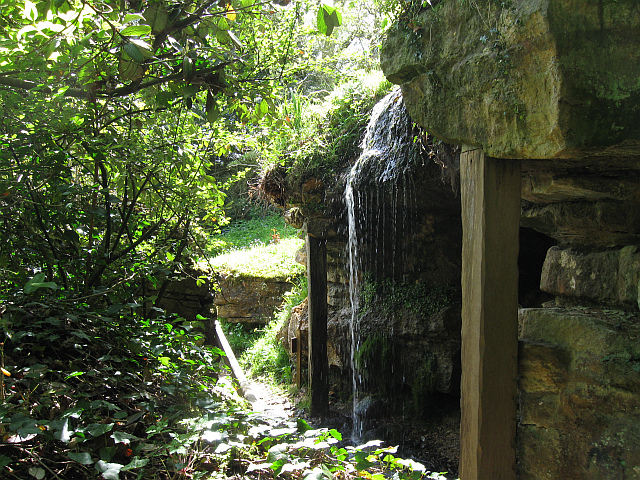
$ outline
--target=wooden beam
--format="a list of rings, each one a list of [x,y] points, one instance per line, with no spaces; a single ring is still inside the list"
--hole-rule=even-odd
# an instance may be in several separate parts
[[[322,415],[328,411],[328,367],[327,344],[327,259],[326,240],[308,234],[306,239],[307,257],[308,298],[309,323],[308,332],[309,380],[311,397],[310,402],[311,415]]]
[[[517,269],[521,171],[519,161],[485,157],[482,150],[464,150],[461,156],[461,186],[463,237],[462,260],[462,316],[461,453],[460,480],[515,480],[515,445],[517,395],[518,305],[518,273]]]

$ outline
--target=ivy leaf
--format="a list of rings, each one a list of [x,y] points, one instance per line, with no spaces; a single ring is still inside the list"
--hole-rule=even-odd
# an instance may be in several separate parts
[[[111,436],[115,443],[122,443],[126,445],[130,443],[133,440],[140,440],[140,438],[134,435],[126,433],[126,432],[115,431]]]
[[[94,437],[97,437],[112,430],[114,423],[107,424],[103,424],[93,423],[88,426],[86,430],[88,433]]]
[[[342,24],[342,18],[340,12],[335,8],[325,4],[322,4],[318,12],[317,17],[317,27],[319,32],[329,36],[332,34],[334,28]]]
[[[148,25],[134,25],[124,28],[120,33],[124,36],[142,36],[147,34],[151,32],[152,28]]]
[[[127,465],[123,466],[122,471],[127,471],[133,469],[144,467],[149,461],[150,460],[146,458],[142,459],[135,457],[131,459],[131,460]]]
[[[101,473],[103,478],[107,480],[119,480],[119,473],[123,466],[122,464],[112,463],[107,462],[100,460],[95,465],[96,470]]]
[[[69,458],[81,464],[85,465],[89,465],[94,463],[95,462],[91,459],[91,455],[87,452],[69,452],[68,454]]]

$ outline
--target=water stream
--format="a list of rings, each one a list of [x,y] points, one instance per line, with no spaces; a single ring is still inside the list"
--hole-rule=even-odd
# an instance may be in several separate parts
[[[349,279],[351,358],[353,409],[353,441],[361,441],[364,435],[366,415],[360,405],[363,382],[362,371],[367,365],[357,365],[357,353],[364,339],[359,320],[360,288],[365,272],[379,278],[401,279],[404,272],[405,249],[400,240],[405,229],[415,222],[411,217],[416,194],[410,168],[420,162],[420,155],[413,138],[411,121],[405,109],[400,90],[396,88],[374,107],[362,144],[362,153],[352,168],[347,179],[344,196],[348,215],[348,235],[347,248]]]

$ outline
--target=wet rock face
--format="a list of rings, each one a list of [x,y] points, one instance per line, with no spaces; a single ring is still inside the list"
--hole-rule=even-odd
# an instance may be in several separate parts
[[[640,58],[636,54],[639,45],[640,11],[636,0],[622,0],[617,2],[580,0],[515,0],[500,8],[493,0],[468,2],[444,0],[436,6],[403,18],[388,32],[381,51],[381,67],[389,80],[400,85],[412,119],[448,143],[482,146],[488,155],[500,158],[576,158],[607,151],[612,155],[637,155],[640,151],[640,131],[637,127],[637,116],[640,109]]]

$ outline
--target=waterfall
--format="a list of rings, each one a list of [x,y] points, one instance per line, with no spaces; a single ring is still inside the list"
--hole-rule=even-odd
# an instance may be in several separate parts
[[[398,244],[398,233],[411,226],[413,218],[407,216],[416,197],[410,169],[420,161],[420,155],[412,135],[412,123],[406,111],[399,88],[395,89],[374,106],[362,144],[362,153],[351,169],[347,179],[344,196],[348,217],[348,234],[347,249],[349,276],[349,295],[351,311],[350,327],[353,406],[353,439],[358,442],[363,438],[365,415],[358,412],[363,378],[357,364],[357,353],[362,344],[359,320],[360,294],[359,290],[363,271],[381,277],[401,278],[403,272],[402,258],[406,258],[403,246]],[[386,265],[390,263],[392,271],[385,271]],[[385,261],[391,255],[391,262]],[[400,262],[395,261],[399,254]]]

